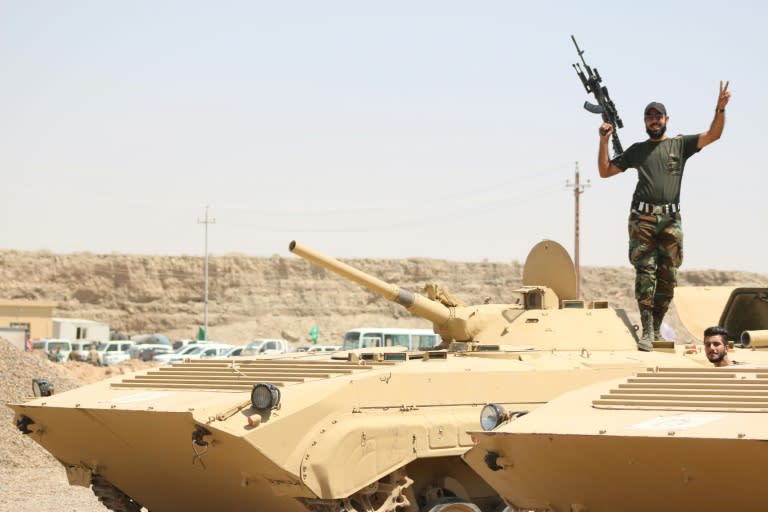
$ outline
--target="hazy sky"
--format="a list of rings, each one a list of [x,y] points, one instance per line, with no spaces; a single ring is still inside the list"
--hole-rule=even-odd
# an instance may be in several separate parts
[[[732,96],[723,137],[687,162],[682,195],[686,269],[705,268],[767,272],[768,171],[758,154],[768,114],[767,4],[754,2],[682,2],[342,1],[0,1],[0,170],[2,179],[0,249],[203,255],[205,206],[210,206],[209,251],[215,254],[284,255],[292,238],[336,257],[430,257],[460,260],[524,261],[530,246],[547,237],[573,250],[574,194],[566,185],[579,161],[582,181],[592,181],[581,197],[581,264],[627,266],[627,216],[636,170],[601,181],[595,166],[600,118],[581,108],[588,97],[571,65],[578,60],[569,35],[575,34],[589,64],[599,69],[626,126],[619,132],[624,147],[644,138],[643,107],[653,99],[667,104],[670,134],[704,132],[712,121],[720,80],[730,80]]]

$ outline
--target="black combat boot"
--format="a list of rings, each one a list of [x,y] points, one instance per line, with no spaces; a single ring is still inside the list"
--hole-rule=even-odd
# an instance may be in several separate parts
[[[637,344],[639,350],[648,352],[653,351],[654,329],[654,324],[653,311],[649,309],[641,309],[640,311],[641,317],[642,335]]]

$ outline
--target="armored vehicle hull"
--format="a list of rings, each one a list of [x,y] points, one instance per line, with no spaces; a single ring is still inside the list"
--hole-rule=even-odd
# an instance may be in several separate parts
[[[615,512],[679,511],[764,510],[768,495],[764,481],[768,447],[768,369],[740,368],[734,369],[705,368],[697,369],[668,368],[646,372],[633,378],[604,383],[568,393],[531,413],[493,431],[473,434],[478,444],[465,455],[465,460],[502,495],[513,510]]]
[[[467,432],[475,429],[482,405],[493,401],[513,410],[532,410],[572,388],[613,378],[675,356],[669,354],[607,353],[585,355],[526,351],[467,354],[434,353],[412,359],[405,351],[382,354],[381,361],[236,361],[188,362],[102,382],[13,406],[19,427],[63,463],[73,484],[94,485],[98,494],[114,493],[113,486],[126,496],[113,510],[128,510],[133,502],[154,512],[171,510],[206,511],[212,505],[228,511],[267,510],[430,510],[444,497],[458,497],[490,511],[498,504],[498,495],[459,459],[473,445]],[[255,383],[268,382],[280,388],[280,406],[267,410],[255,410],[249,396]]]
[[[768,499],[768,490],[762,482],[768,454],[768,291],[763,288],[691,288],[683,289],[676,301],[679,313],[689,332],[700,334],[716,321],[730,333],[729,358],[738,364],[717,368],[708,362],[700,344],[679,346],[685,357],[702,364],[700,368],[658,365],[627,379],[601,383],[563,395],[525,416],[516,418],[489,432],[472,432],[477,445],[464,456],[469,465],[499,492],[513,510],[557,511],[562,510],[599,512],[665,510],[695,510],[699,512],[727,510],[763,510]]]
[[[188,361],[90,385],[60,395],[42,396],[24,404],[12,404],[18,428],[53,454],[64,465],[71,483],[88,486],[115,512],[145,508],[153,512],[225,510],[372,512],[495,512],[505,494],[496,490],[461,459],[473,443],[467,432],[475,429],[482,406],[493,402],[519,414],[536,409],[569,390],[622,377],[659,365],[699,369],[703,362],[674,353],[636,351],[636,334],[623,311],[611,308],[606,301],[582,301],[573,296],[573,265],[561,246],[547,241],[536,246],[527,260],[523,283],[512,304],[466,305],[435,284],[428,286],[429,298],[386,283],[294,242],[290,250],[430,320],[444,342],[434,350],[413,353],[391,348],[330,353],[326,355],[294,354],[283,360],[252,359]]]

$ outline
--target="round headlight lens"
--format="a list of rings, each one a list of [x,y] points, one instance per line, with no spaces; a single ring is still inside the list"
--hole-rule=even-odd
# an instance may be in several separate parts
[[[251,395],[251,402],[254,408],[260,410],[267,410],[275,408],[279,405],[280,399],[280,391],[278,387],[270,383],[262,383],[254,385]]]
[[[485,431],[489,431],[495,428],[503,421],[506,416],[506,411],[501,405],[491,403],[484,406],[481,411],[480,420],[481,427]]]

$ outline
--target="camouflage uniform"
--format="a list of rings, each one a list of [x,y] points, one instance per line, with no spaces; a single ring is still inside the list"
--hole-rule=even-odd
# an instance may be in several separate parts
[[[671,302],[677,282],[677,270],[683,259],[683,235],[679,205],[681,184],[684,167],[688,158],[697,152],[698,135],[679,135],[659,141],[646,141],[632,145],[622,154],[613,159],[612,163],[622,170],[634,167],[638,172],[638,182],[633,196],[632,207],[628,222],[629,240],[629,259],[636,271],[635,293],[643,326],[643,338],[658,339],[661,322]]]
[[[677,269],[681,266],[683,259],[683,236],[680,213],[668,215],[658,215],[642,214],[634,211],[630,214],[628,223],[629,239],[629,260],[636,270],[635,294],[640,310],[652,310],[654,320],[654,332],[658,333],[660,323],[668,309],[674,294],[674,289],[677,284]]]

